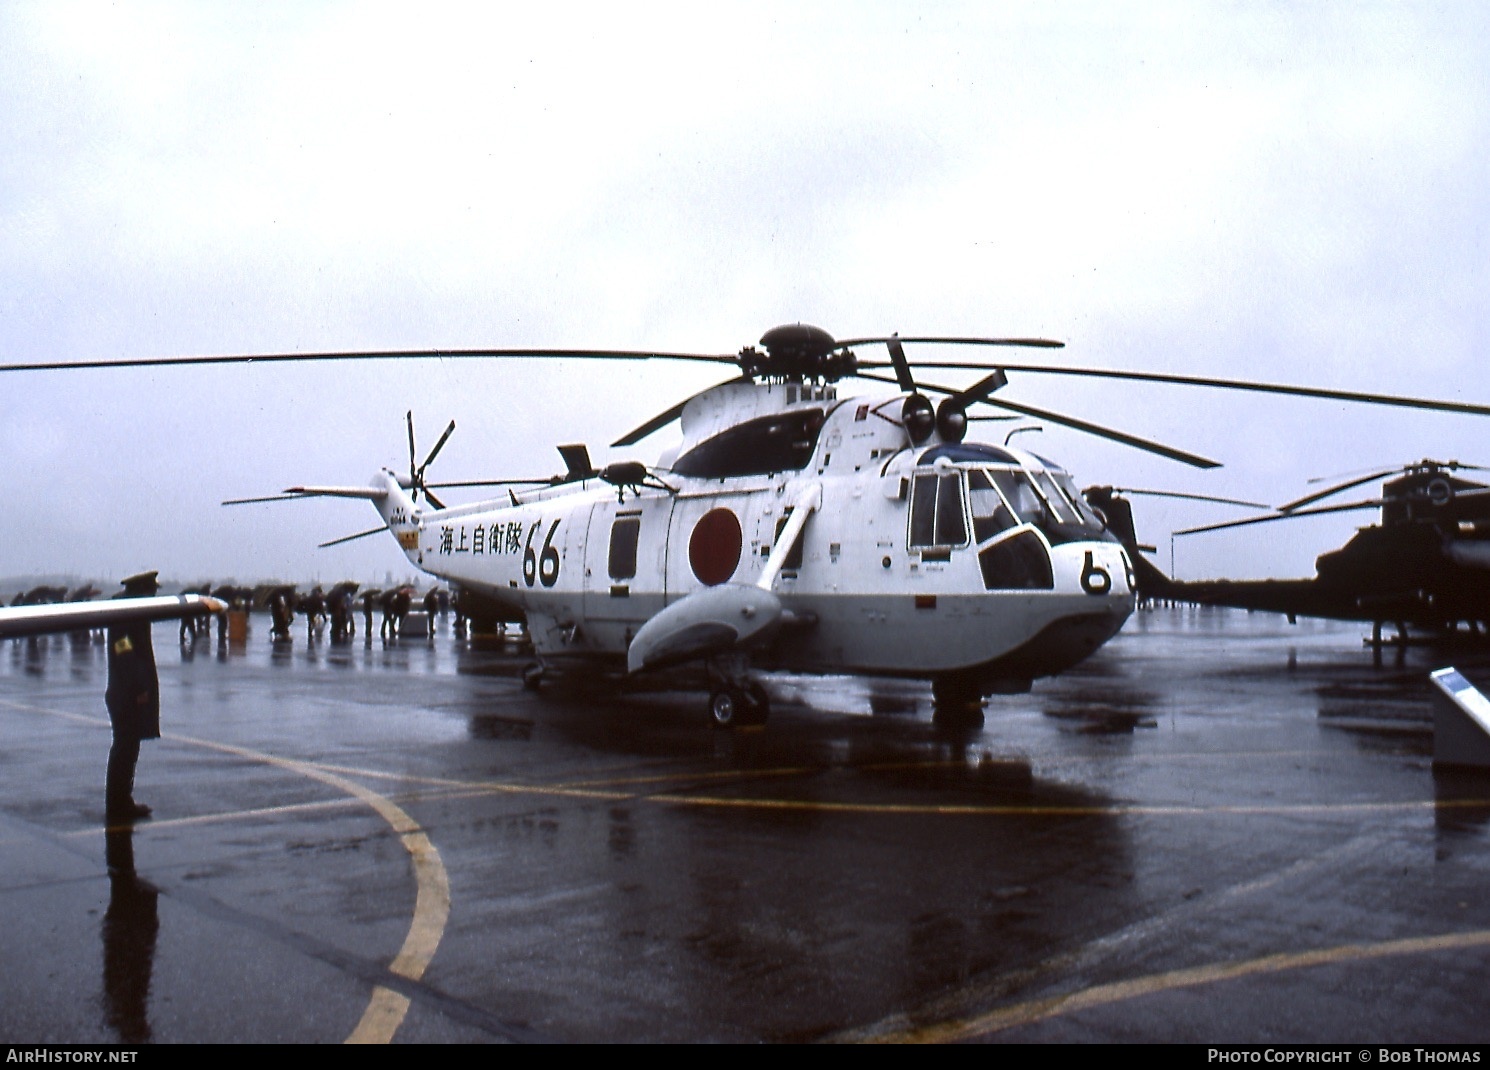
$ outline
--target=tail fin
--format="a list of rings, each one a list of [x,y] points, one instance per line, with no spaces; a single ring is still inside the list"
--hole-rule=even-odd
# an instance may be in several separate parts
[[[391,522],[400,517],[406,519],[411,518],[417,510],[416,499],[391,470],[384,468],[373,479],[374,484],[382,484],[377,488],[382,492],[373,502],[385,520]]]

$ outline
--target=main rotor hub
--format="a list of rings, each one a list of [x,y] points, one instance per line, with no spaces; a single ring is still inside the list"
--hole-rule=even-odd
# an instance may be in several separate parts
[[[852,351],[841,348],[829,332],[811,325],[799,323],[776,327],[766,332],[758,343],[766,349],[764,355],[751,346],[741,351],[740,358],[742,371],[748,376],[764,375],[785,380],[822,380],[833,382],[854,373],[858,362]]]

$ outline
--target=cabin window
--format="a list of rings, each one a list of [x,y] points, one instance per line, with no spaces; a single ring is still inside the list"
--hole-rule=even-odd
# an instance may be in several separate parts
[[[632,579],[636,574],[637,551],[640,521],[638,517],[619,518],[614,522],[611,530],[608,563],[609,574],[612,579],[619,580]]]
[[[774,414],[749,421],[728,429],[701,443],[677,459],[672,466],[672,471],[683,475],[707,478],[722,478],[801,470],[811,462],[825,418],[824,409],[813,408]]]
[[[797,536],[781,567],[785,571],[792,571],[799,570],[803,564],[805,526],[797,532]],[[781,519],[776,523],[774,540],[779,541],[793,511],[792,507],[788,507]]]
[[[911,499],[909,545],[913,548],[919,547],[964,545],[968,540],[967,527],[963,509],[962,473],[955,472],[944,474],[924,474],[914,476]]]

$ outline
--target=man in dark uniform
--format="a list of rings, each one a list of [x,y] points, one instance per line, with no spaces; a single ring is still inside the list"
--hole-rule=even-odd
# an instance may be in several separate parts
[[[113,735],[106,776],[106,811],[109,822],[125,822],[149,817],[151,809],[133,800],[135,769],[142,740],[160,738],[159,687],[149,622],[114,625],[108,629],[108,680],[106,699]],[[153,596],[158,590],[155,570],[128,577],[121,582],[124,589],[116,598]]]

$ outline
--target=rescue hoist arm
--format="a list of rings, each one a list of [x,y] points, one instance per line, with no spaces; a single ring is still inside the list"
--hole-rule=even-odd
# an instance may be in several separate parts
[[[821,486],[813,483],[799,495],[791,507],[791,513],[777,538],[761,575],[756,585],[763,590],[771,591],[786,560],[812,513],[820,508],[822,500]]]

